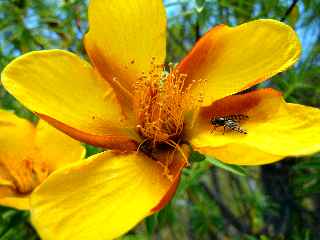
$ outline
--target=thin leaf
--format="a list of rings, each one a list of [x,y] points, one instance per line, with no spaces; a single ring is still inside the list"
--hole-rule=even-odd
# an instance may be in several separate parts
[[[196,162],[200,162],[204,160],[205,160],[206,156],[205,156],[199,152],[197,151],[192,151],[190,154],[189,158],[189,162],[193,163]]]
[[[220,168],[238,175],[243,176],[248,176],[248,174],[246,170],[242,167],[236,165],[226,164],[218,160],[208,156],[207,155],[205,160],[214,165]]]

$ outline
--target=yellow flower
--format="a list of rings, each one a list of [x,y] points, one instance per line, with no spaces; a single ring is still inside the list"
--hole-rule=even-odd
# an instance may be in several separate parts
[[[9,111],[0,110],[0,205],[12,207],[25,210],[30,208],[29,199],[30,195],[36,187],[46,179],[54,171],[59,168],[65,167],[66,165],[79,160],[83,158],[85,153],[85,148],[78,142],[49,125],[44,121],[40,120],[36,127],[31,123],[24,119],[18,117]]]
[[[319,150],[320,125],[320,111],[313,108],[285,102],[276,90],[269,89],[259,90],[240,95],[232,95],[248,88],[284,70],[296,62],[300,53],[300,44],[295,32],[288,25],[272,20],[257,20],[234,27],[222,25],[215,27],[202,38],[176,68],[171,67],[169,73],[163,72],[166,46],[166,16],[162,1],[132,0],[91,0],[89,7],[89,31],[85,38],[85,46],[92,65],[69,52],[58,50],[32,52],[18,58],[8,65],[2,73],[2,82],[6,89],[26,106],[48,122],[78,140],[114,150],[95,155],[84,161],[54,172],[35,192],[31,199],[32,221],[43,239],[113,239],[128,231],[142,219],[163,207],[171,198],[178,184],[181,169],[187,164],[188,152],[185,143],[191,143],[193,148],[216,157],[225,162],[252,165],[270,163],[288,156],[311,154]],[[224,134],[218,128],[212,133],[210,119],[235,114],[247,115],[248,119],[240,124],[249,134],[243,134],[230,131]]]

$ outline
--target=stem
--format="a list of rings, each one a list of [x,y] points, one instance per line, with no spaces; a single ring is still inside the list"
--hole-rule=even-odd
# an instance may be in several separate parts
[[[291,4],[287,10],[284,15],[281,19],[280,21],[284,22],[286,19],[290,14],[295,6],[299,0],[293,0]]]

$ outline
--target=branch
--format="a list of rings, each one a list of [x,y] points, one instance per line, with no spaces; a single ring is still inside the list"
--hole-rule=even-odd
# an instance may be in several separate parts
[[[293,9],[296,5],[299,0],[293,0],[291,4],[287,10],[284,15],[281,19],[280,21],[283,22],[285,21],[288,16],[289,16]]]

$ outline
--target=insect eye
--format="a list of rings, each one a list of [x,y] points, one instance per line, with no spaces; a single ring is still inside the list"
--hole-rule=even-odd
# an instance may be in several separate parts
[[[220,123],[224,123],[225,121],[225,119],[221,117],[219,117],[218,119],[217,117],[217,122]]]

